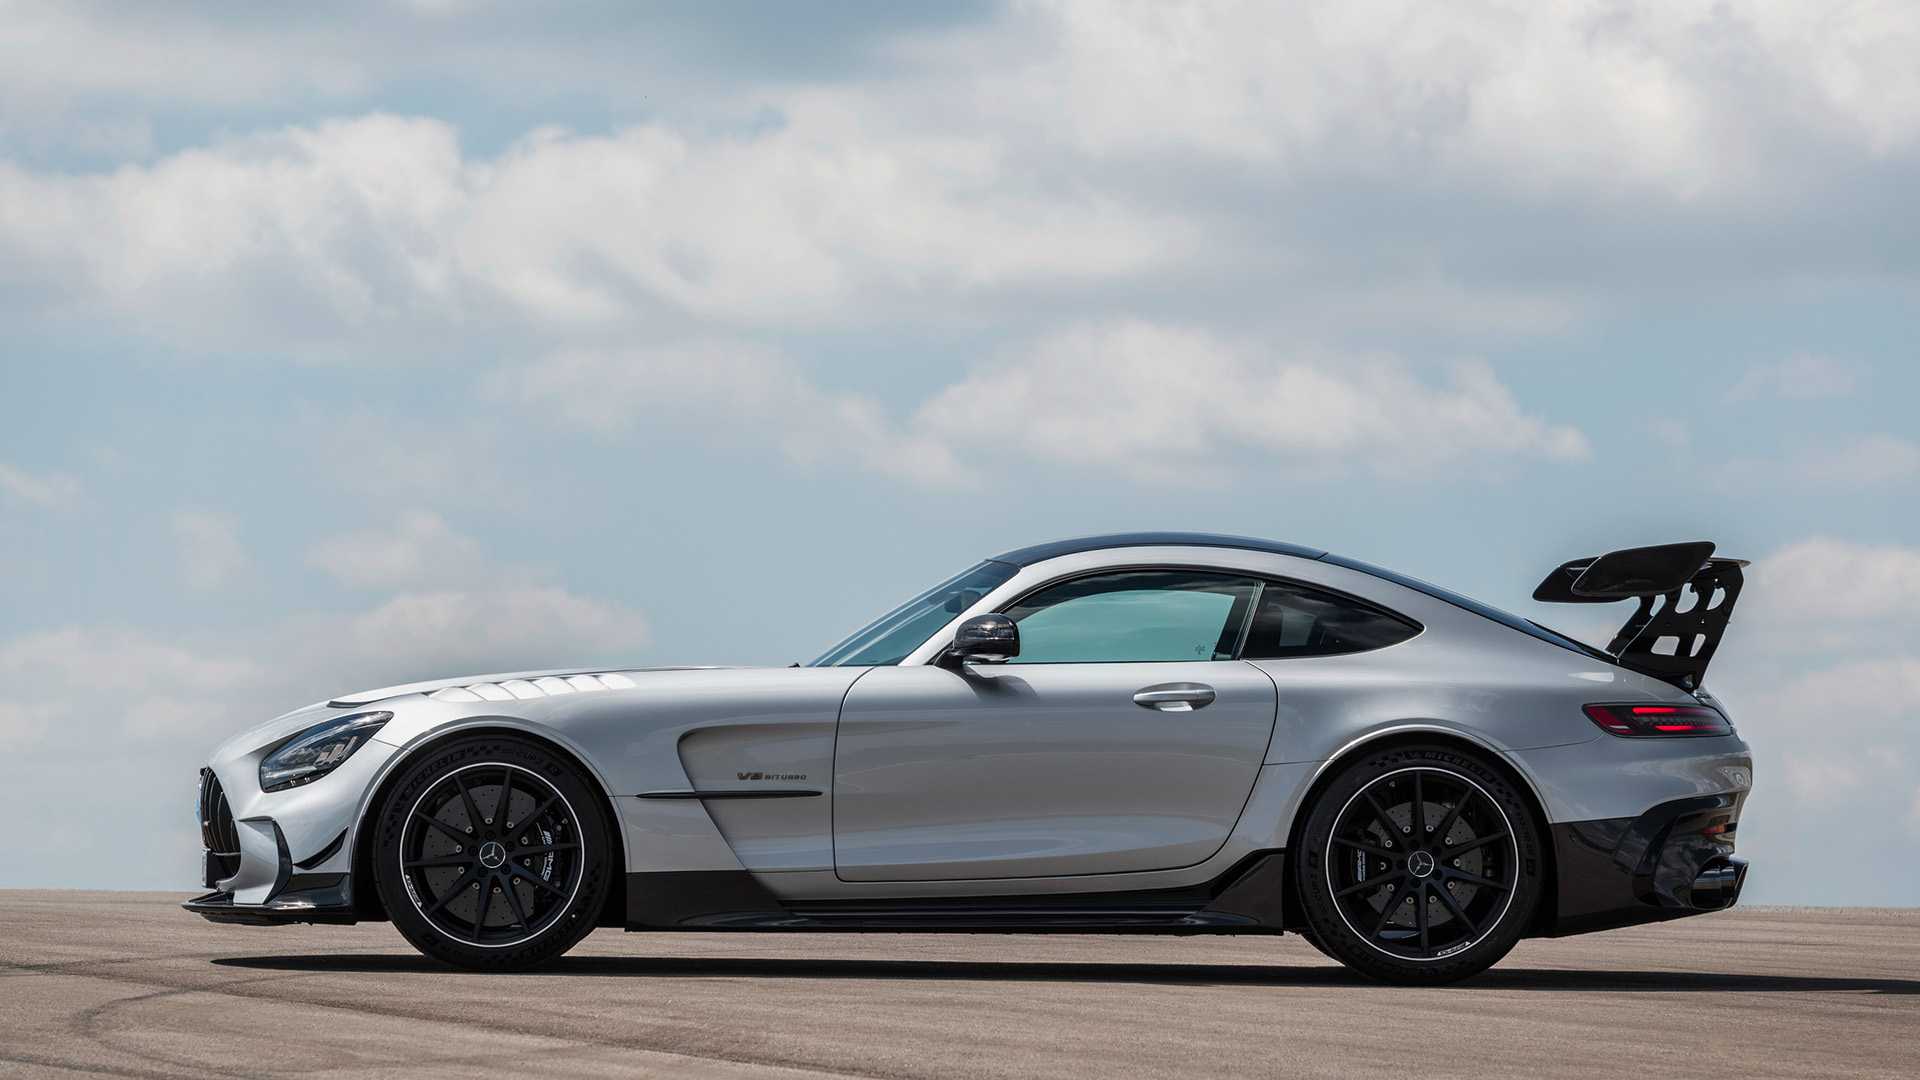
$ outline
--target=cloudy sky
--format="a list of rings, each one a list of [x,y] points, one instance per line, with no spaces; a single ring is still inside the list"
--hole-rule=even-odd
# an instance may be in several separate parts
[[[985,553],[1046,538],[1126,528],[1197,528],[1288,538],[1393,566],[1601,640],[1625,612],[1534,608],[1525,597],[1549,566],[1610,547],[1707,536],[1758,565],[1711,680],[1756,746],[1758,790],[1742,829],[1755,901],[1920,904],[1920,213],[1920,7],[1909,2],[1133,4],[835,3],[817,11],[734,2],[541,6],[436,0],[394,5],[0,3],[0,815],[12,823],[0,885],[192,886],[194,768],[223,732],[334,693],[432,675],[573,663],[782,663],[811,656],[870,615]]]

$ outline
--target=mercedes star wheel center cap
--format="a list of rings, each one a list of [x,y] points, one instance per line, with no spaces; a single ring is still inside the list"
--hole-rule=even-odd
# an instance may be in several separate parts
[[[1434,857],[1429,851],[1416,851],[1408,858],[1408,870],[1415,878],[1423,878],[1429,876],[1434,870],[1436,865]],[[483,852],[482,858],[484,862],[485,856]]]
[[[478,857],[482,866],[488,869],[495,869],[501,866],[506,860],[507,853],[503,845],[496,841],[487,841],[479,850]],[[1429,870],[1431,867],[1431,861],[1430,856],[1428,860]]]

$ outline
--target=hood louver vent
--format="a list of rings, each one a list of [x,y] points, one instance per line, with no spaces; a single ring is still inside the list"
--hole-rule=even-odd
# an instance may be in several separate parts
[[[530,679],[511,679],[498,682],[482,682],[459,686],[444,687],[428,695],[432,700],[467,703],[485,701],[527,700],[569,694],[631,688],[636,684],[625,675],[617,672],[548,676]]]

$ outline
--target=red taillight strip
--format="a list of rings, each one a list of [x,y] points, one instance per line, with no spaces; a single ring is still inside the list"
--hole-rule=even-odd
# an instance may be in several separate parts
[[[1590,720],[1603,730],[1620,737],[1663,737],[1728,735],[1732,733],[1732,726],[1723,714],[1711,708],[1690,706],[1655,706],[1595,704],[1586,706],[1583,710]]]

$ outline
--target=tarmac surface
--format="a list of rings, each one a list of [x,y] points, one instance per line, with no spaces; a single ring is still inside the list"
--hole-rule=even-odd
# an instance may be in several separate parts
[[[1750,909],[1571,939],[1525,942],[1495,970],[1455,988],[1408,990],[1367,984],[1334,966],[1297,938],[932,935],[625,934],[598,930],[551,972],[515,975],[462,974],[418,958],[389,926],[262,928],[213,925],[178,909],[176,894],[0,891],[0,1075],[166,1077],[304,1076],[510,1077],[515,1075],[724,1077],[1327,1076],[1906,1076],[1920,1072],[1920,909]]]

